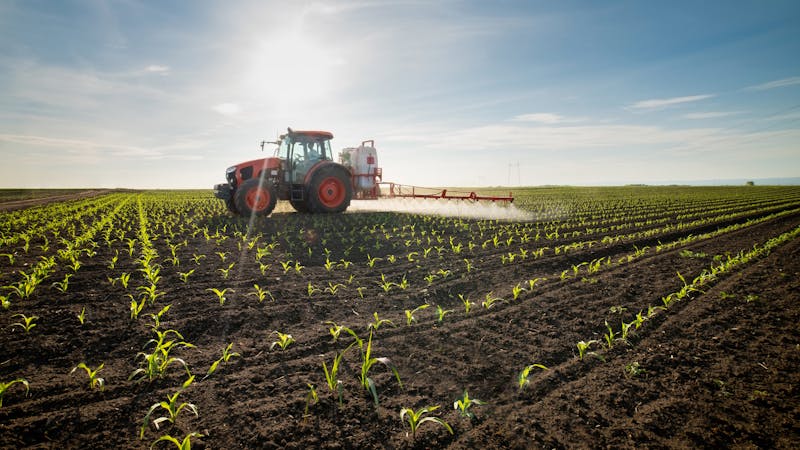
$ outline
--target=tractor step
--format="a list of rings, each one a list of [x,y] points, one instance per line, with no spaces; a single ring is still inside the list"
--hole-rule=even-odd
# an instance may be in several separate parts
[[[293,201],[305,201],[305,192],[304,185],[300,184],[292,184],[290,192],[290,199]]]

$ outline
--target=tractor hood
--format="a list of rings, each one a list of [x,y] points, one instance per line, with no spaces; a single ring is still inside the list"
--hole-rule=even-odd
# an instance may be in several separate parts
[[[236,187],[246,180],[258,176],[264,170],[277,170],[281,168],[281,159],[274,157],[269,157],[243,162],[230,167],[226,171],[226,178],[232,187]]]

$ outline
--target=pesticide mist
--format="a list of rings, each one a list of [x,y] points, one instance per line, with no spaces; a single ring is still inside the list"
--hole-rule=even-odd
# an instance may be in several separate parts
[[[397,212],[478,219],[520,221],[532,220],[534,215],[529,212],[521,210],[512,204],[508,205],[492,202],[479,202],[464,200],[425,199],[399,198],[391,199],[367,200],[353,200],[348,210],[353,211],[388,212]]]

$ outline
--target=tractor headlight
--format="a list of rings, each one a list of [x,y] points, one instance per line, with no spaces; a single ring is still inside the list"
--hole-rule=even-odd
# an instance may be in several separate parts
[[[226,175],[228,175],[234,173],[236,170],[236,166],[232,166],[226,169]]]

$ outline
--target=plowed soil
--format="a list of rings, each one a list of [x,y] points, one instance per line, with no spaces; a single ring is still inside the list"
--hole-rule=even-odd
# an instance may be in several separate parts
[[[348,251],[353,265],[325,270],[322,252],[301,256],[288,242],[276,247],[264,275],[242,239],[207,240],[187,235],[188,244],[177,249],[178,267],[165,260],[170,253],[162,237],[156,240],[164,295],[136,321],[130,319],[130,294],[143,284],[133,255],[121,250],[116,269],[107,269],[114,250],[101,245],[72,277],[66,294],[48,288],[0,315],[0,382],[24,376],[31,385],[28,394],[20,384],[9,387],[0,410],[0,448],[148,448],[164,433],[181,439],[192,431],[204,436],[192,439],[192,448],[421,448],[800,448],[800,242],[796,239],[736,269],[656,315],[611,348],[605,347],[606,322],[619,333],[621,325],[683,287],[678,272],[690,280],[719,259],[746,251],[800,225],[800,215],[796,212],[661,252],[651,251],[659,241],[668,242],[670,236],[593,246],[561,254],[501,264],[502,249],[477,247],[463,254],[406,255],[403,238],[389,236],[389,245],[361,250],[327,237],[360,225],[369,214],[355,213],[324,218],[297,214],[276,214],[255,226],[264,236],[304,235],[318,249],[327,248],[338,262]],[[150,407],[178,391],[188,375],[178,362],[169,366],[164,377],[142,381],[128,379],[141,363],[136,354],[150,349],[152,314],[171,303],[159,327],[179,331],[191,348],[175,348],[171,355],[185,361],[196,378],[178,399],[195,405],[199,416],[184,408],[174,423],[149,424],[140,440],[140,427]],[[394,323],[381,325],[372,338],[372,356],[389,358],[398,369],[402,387],[384,365],[376,364],[369,373],[377,387],[379,406],[359,383],[362,356],[354,346],[345,354],[340,372],[342,405],[326,385],[322,365],[354,341],[346,332],[334,343],[327,322],[348,326],[366,340],[374,312]],[[400,409],[441,405],[433,414],[452,425],[453,434],[433,422],[423,423],[413,439],[400,419]],[[487,404],[473,407],[474,418],[461,417],[452,405],[464,390]],[[81,361],[94,368],[103,363],[104,390],[91,389],[85,371],[70,372]],[[205,379],[208,369],[230,342],[236,355]],[[615,262],[592,274],[573,266],[599,258]],[[544,279],[512,301],[511,286],[534,277]],[[13,325],[17,313],[40,317],[29,333]],[[474,229],[455,226],[446,232],[458,242],[470,242]],[[520,389],[516,377],[525,366],[536,363],[549,369],[532,369],[527,387]],[[380,274],[398,284],[406,274],[409,288],[392,287],[388,294],[378,285]],[[400,214],[384,214],[385,223],[401,226],[417,219]],[[124,272],[133,273],[128,291],[107,279]],[[291,334],[296,342],[281,351],[274,330]],[[268,288],[275,300],[257,301],[252,284]],[[576,342],[596,340],[589,355],[579,359]],[[305,269],[284,271],[279,261],[302,260]],[[432,307],[416,311],[414,324],[407,326],[405,312],[426,303]],[[636,247],[652,249],[629,262],[620,261]],[[222,306],[210,288],[232,288]],[[503,299],[488,309],[481,306],[488,292]],[[308,383],[315,386],[320,399],[307,406]],[[679,236],[698,235],[724,224],[704,229],[682,230]],[[468,315],[458,293],[475,302]],[[211,225],[218,227],[231,218],[219,215]],[[452,311],[438,321],[436,306]],[[17,256],[33,265],[38,254]],[[76,317],[84,307],[87,315],[83,326]],[[195,270],[183,284],[178,273]],[[219,271],[236,262],[226,279]],[[382,259],[369,268],[366,255]],[[440,273],[430,285],[425,274]],[[308,283],[320,290],[308,296]],[[166,413],[157,408],[152,419]],[[464,258],[474,265],[466,271]]]

